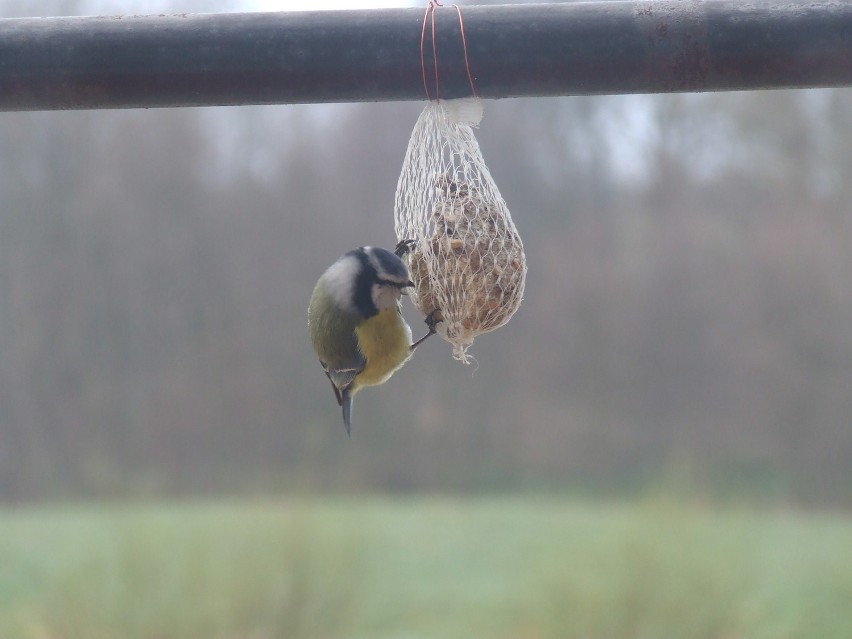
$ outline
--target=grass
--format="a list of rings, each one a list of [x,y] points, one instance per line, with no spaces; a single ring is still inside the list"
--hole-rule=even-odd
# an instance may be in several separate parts
[[[363,499],[249,503],[236,502],[131,506],[28,507],[0,509],[0,636],[4,639],[230,639],[369,638],[627,639],[852,638],[852,517],[709,509],[668,502],[605,504],[555,498],[478,498]]]

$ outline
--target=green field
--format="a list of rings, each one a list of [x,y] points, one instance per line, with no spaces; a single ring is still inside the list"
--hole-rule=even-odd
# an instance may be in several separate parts
[[[417,498],[405,499],[339,499],[118,506],[8,507],[0,511],[0,631],[2,639],[163,639],[370,638],[629,639],[852,638],[852,517],[690,506],[668,502],[602,503],[552,498]]]

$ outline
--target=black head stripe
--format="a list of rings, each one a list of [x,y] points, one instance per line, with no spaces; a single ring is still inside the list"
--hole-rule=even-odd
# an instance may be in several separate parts
[[[405,266],[398,256],[390,251],[380,248],[373,248],[371,251],[372,255],[379,267],[379,271],[390,278],[383,277],[379,278],[390,283],[396,283],[408,281],[408,274]]]
[[[358,259],[361,267],[355,282],[354,293],[354,303],[359,313],[366,318],[377,314],[378,310],[372,298],[372,288],[377,278],[377,273],[375,267],[371,264],[365,249],[362,247],[349,252]]]

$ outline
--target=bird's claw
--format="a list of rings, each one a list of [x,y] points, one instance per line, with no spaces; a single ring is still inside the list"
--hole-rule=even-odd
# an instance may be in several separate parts
[[[430,336],[436,334],[436,330],[437,324],[444,320],[442,316],[441,317],[440,311],[437,309],[429,313],[425,319],[428,329],[428,333],[419,339],[410,346],[410,351],[413,351]]]
[[[439,309],[435,309],[429,313],[426,317],[424,321],[429,329],[429,333],[433,335],[436,331],[436,328],[439,323],[443,321],[443,318]]]
[[[410,239],[406,239],[397,243],[394,252],[397,256],[401,258],[413,249],[417,244],[416,240]]]

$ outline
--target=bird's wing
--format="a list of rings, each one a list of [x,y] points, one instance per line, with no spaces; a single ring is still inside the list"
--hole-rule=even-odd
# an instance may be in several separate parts
[[[325,354],[321,363],[335,390],[335,394],[339,404],[341,403],[340,391],[347,389],[352,383],[354,379],[366,366],[366,359],[358,347],[354,332],[351,337],[340,344],[339,348]]]
[[[356,375],[362,371],[366,364],[366,359],[359,348],[355,332],[358,318],[351,314],[339,313],[314,313],[313,297],[309,311],[309,325],[312,343],[322,366],[333,386],[338,404],[342,403],[341,392],[350,387]],[[333,336],[337,339],[326,339],[327,336]]]

